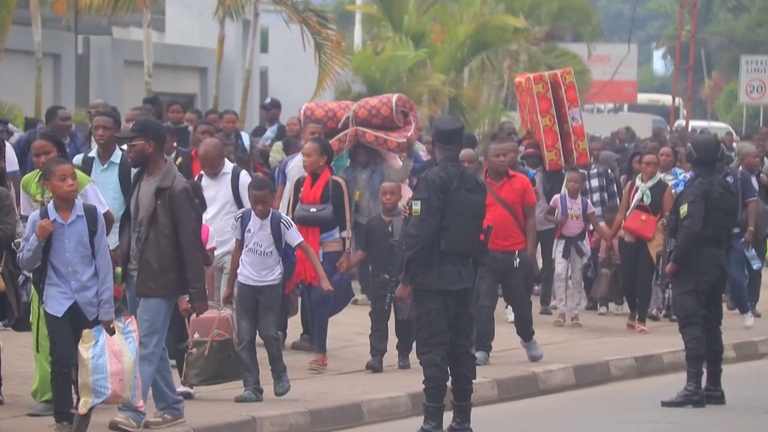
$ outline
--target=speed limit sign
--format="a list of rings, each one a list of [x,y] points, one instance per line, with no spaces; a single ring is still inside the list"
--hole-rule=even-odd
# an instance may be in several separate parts
[[[768,55],[741,55],[739,103],[751,105],[764,105],[768,104],[768,74]]]

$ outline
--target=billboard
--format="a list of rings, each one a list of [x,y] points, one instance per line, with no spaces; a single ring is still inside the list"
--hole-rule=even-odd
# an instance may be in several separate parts
[[[560,45],[576,53],[587,63],[592,75],[592,86],[584,95],[581,103],[637,103],[638,50],[636,44],[610,43],[598,43],[594,44],[578,43],[566,43]]]

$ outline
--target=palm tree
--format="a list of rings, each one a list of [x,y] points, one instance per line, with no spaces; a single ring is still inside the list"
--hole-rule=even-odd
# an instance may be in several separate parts
[[[7,37],[12,23],[16,5],[16,0],[10,0],[0,3],[0,63],[2,60],[2,55],[5,49]]]
[[[43,88],[42,73],[43,52],[42,51],[42,27],[39,0],[29,0],[31,22],[33,37],[35,64],[35,78],[34,101],[34,116],[41,119],[42,113],[42,92]]]
[[[226,20],[240,21],[244,16],[249,0],[217,0],[217,4],[214,13],[214,17],[217,21],[219,26],[216,49],[216,64],[212,109],[219,109],[220,90],[221,70],[223,60],[224,44],[226,36]]]
[[[325,10],[301,0],[272,0],[271,4],[285,16],[286,22],[293,22],[299,25],[304,44],[311,43],[314,49],[316,62],[318,66],[318,76],[313,98],[330,89],[334,86],[338,78],[340,71],[346,67],[347,59],[344,49],[344,38],[335,26],[333,20]],[[240,108],[240,122],[244,122],[246,118],[255,47],[257,40],[261,0],[241,0],[249,2],[252,9],[251,25],[249,35],[243,87],[242,85]]]
[[[115,19],[120,19],[133,12],[140,12],[142,15],[143,47],[142,51],[143,55],[144,71],[145,95],[150,97],[153,93],[152,85],[153,69],[153,48],[151,22],[152,20],[152,9],[154,0],[53,0],[55,3],[66,3],[65,11],[69,12],[72,2],[76,3],[79,12],[85,13],[106,15]]]

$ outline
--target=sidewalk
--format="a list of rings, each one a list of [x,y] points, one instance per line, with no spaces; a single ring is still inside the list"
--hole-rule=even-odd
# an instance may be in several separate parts
[[[411,357],[413,369],[399,372],[396,367],[394,331],[390,331],[389,353],[385,359],[385,373],[373,375],[363,370],[368,357],[368,307],[350,306],[332,320],[329,333],[329,369],[325,375],[312,375],[305,367],[312,356],[286,349],[285,358],[292,381],[292,392],[280,399],[273,397],[265,352],[259,344],[259,360],[262,367],[262,384],[265,389],[265,402],[258,404],[236,404],[231,401],[241,390],[240,382],[198,389],[197,399],[186,404],[187,424],[172,431],[287,432],[328,431],[421,413],[421,371],[414,353]],[[496,338],[491,365],[479,368],[474,401],[478,404],[521,398],[614,380],[669,372],[683,367],[682,344],[676,325],[665,320],[659,323],[649,322],[651,335],[640,335],[623,329],[626,316],[597,316],[595,312],[583,312],[583,329],[554,328],[553,318],[535,315],[536,337],[544,352],[544,359],[536,364],[529,363],[515,333],[514,325],[505,323],[502,301],[496,311]],[[53,430],[53,418],[35,419],[25,417],[24,412],[33,405],[29,392],[33,374],[32,334],[5,331],[0,334],[3,344],[3,390],[7,404],[0,408],[0,432]],[[755,328],[746,331],[737,312],[726,312],[723,328],[727,361],[743,361],[768,355],[768,318],[756,320]],[[90,431],[106,431],[106,425],[116,412],[115,407],[98,407]],[[301,333],[298,319],[292,319],[289,331],[289,343]],[[149,414],[153,413],[154,404],[149,400]],[[534,309],[538,311],[538,298],[534,298]],[[726,368],[725,385],[728,381]]]

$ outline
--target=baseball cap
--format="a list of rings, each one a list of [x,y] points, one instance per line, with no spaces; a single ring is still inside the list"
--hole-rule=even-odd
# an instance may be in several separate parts
[[[527,141],[525,144],[524,151],[521,157],[532,156],[542,156],[541,148],[539,144],[535,142],[531,141]]]
[[[264,110],[281,109],[282,106],[281,103],[278,99],[270,97],[267,97],[261,105],[260,107]]]
[[[128,140],[140,137],[161,145],[165,144],[166,136],[165,129],[162,123],[152,118],[145,118],[135,121],[128,131],[117,133],[116,136],[119,139],[124,139]]]

